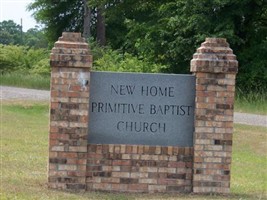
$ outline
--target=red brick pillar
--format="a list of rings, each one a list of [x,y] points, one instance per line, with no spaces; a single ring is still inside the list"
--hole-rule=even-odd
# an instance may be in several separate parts
[[[233,116],[233,112],[235,87],[235,79],[238,68],[238,63],[236,58],[225,39],[217,38],[207,38],[205,42],[198,48],[191,61],[191,71],[196,75],[195,124],[194,144],[193,185],[193,192],[198,193],[230,193],[230,168],[232,153]]]
[[[52,69],[51,76],[51,93],[50,116],[49,152],[49,188],[66,189],[85,189],[87,153],[88,116],[89,96],[89,74],[92,63],[92,57],[89,52],[88,45],[82,37],[80,33],[64,33],[55,44],[51,54],[50,59]]]

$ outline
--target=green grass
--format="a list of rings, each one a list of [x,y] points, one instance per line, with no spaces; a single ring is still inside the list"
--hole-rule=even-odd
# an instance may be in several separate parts
[[[256,114],[267,115],[267,93],[264,91],[252,92],[252,91],[245,93],[238,89],[236,93],[235,104],[235,111],[237,112],[252,113]]]
[[[266,129],[261,127],[256,127],[240,125],[235,125],[232,172],[231,189],[232,193],[228,196],[210,195],[204,196],[188,194],[189,195],[181,194],[134,194],[89,192],[81,193],[74,193],[52,190],[47,189],[47,172],[48,150],[48,133],[49,109],[47,103],[6,102],[1,104],[1,139],[1,167],[0,200],[11,199],[56,199],[82,199],[109,199],[113,200],[140,199],[203,199],[243,199],[266,199],[266,179],[267,170],[266,161]]]
[[[242,194],[242,193],[249,194],[256,194],[255,199],[260,199],[267,196],[267,161],[266,157],[267,153],[267,129],[263,127],[251,126],[235,124],[235,128],[233,144],[233,155],[232,162],[233,160],[232,169],[232,182],[231,189],[233,193]]]
[[[10,86],[28,88],[45,90],[49,90],[50,88],[50,77],[48,76],[44,76],[32,74],[21,74],[17,72],[18,73],[13,73],[0,75],[0,85]]]

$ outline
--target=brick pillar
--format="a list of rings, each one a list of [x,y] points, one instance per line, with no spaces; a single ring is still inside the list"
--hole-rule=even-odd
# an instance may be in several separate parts
[[[52,68],[51,77],[51,92],[50,115],[49,153],[49,163],[48,184],[50,188],[65,189],[85,189],[86,185],[85,182],[87,155],[88,114],[89,100],[89,74],[92,63],[92,57],[89,52],[88,45],[82,37],[80,33],[68,33],[64,32],[57,42],[52,50],[50,58],[50,63]]]
[[[198,48],[191,61],[191,71],[196,75],[195,124],[194,144],[193,185],[193,192],[198,193],[230,193],[230,168],[232,153],[233,116],[233,112],[235,87],[235,79],[238,68],[238,63],[236,58],[225,39],[219,38],[207,38],[205,42]]]

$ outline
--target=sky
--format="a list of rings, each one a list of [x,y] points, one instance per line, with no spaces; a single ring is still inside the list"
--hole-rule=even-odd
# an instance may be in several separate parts
[[[13,20],[15,23],[20,25],[22,20],[23,31],[26,32],[28,29],[33,28],[37,25],[37,23],[31,15],[32,15],[32,12],[26,11],[26,8],[28,4],[34,1],[35,0],[0,0],[0,22],[4,21],[5,20]]]

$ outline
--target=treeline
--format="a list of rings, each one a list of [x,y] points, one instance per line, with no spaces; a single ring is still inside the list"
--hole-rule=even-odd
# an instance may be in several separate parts
[[[22,32],[22,27],[11,20],[0,22],[0,73],[1,75],[13,73],[23,75],[33,75],[50,76],[49,56],[50,50],[54,44],[54,40],[49,46],[49,41],[43,29],[37,27],[30,29],[26,32]],[[164,66],[151,62],[146,59],[141,60],[134,56],[128,53],[122,53],[121,51],[112,49],[108,46],[100,47],[98,43],[91,41],[89,41],[94,58],[94,69],[101,71],[113,71],[136,72],[160,72]]]
[[[119,50],[123,55],[127,53],[136,57],[140,60],[144,60],[157,65],[164,66],[163,72],[176,73],[185,73],[189,72],[190,61],[195,50],[206,37],[226,37],[239,61],[239,72],[237,82],[239,87],[251,90],[267,88],[267,4],[265,0],[247,0],[243,1],[237,0],[171,0],[77,0],[60,0],[56,1],[44,0],[36,0],[28,8],[35,11],[35,18],[44,24],[49,41],[52,43],[61,35],[62,31],[81,31],[86,38],[93,38],[102,46],[108,45],[114,50]]]
[[[6,20],[8,21],[4,21],[0,22],[0,44],[7,45],[19,45],[26,46],[37,49],[38,48],[48,48],[48,41],[47,37],[46,37],[43,29],[37,26],[28,30],[25,32],[22,31],[22,26],[17,24],[12,20]]]
[[[177,73],[189,73],[190,60],[197,47],[208,37],[225,37],[236,55],[239,62],[239,71],[236,84],[244,91],[249,90],[256,90],[267,91],[267,5],[266,0],[215,0],[144,0],[36,0],[29,5],[28,9],[34,11],[35,18],[44,25],[44,32],[50,49],[63,31],[70,31],[81,32],[91,43],[95,61],[95,67],[99,70],[146,71]]]
[[[49,58],[48,41],[42,29],[38,27],[32,28],[25,32],[22,31],[22,27],[11,20],[0,22],[0,73],[2,74],[6,73],[17,72],[21,74],[32,74],[49,75],[50,71],[49,66]]]

